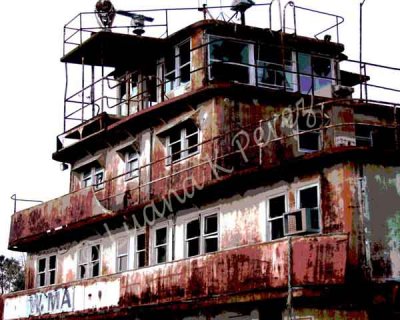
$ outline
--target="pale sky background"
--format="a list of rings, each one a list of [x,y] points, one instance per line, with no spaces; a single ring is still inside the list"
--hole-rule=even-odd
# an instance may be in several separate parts
[[[30,1],[21,1],[3,1],[0,22],[0,37],[1,41],[0,60],[1,83],[0,96],[2,119],[0,126],[1,155],[0,160],[0,254],[10,255],[14,253],[7,250],[10,217],[13,212],[13,201],[9,198],[15,193],[21,198],[48,200],[58,197],[68,192],[69,171],[61,172],[59,163],[52,160],[50,155],[56,150],[56,136],[62,132],[64,86],[65,82],[64,65],[59,61],[62,55],[63,25],[81,11],[93,11],[96,0],[40,0]],[[400,49],[398,33],[400,22],[398,15],[400,4],[399,0],[366,0],[364,7],[364,44],[363,61],[394,66],[399,66]],[[359,0],[300,0],[294,2],[298,5],[337,14],[344,17],[345,21],[340,28],[340,41],[347,47],[345,52],[351,59],[358,59],[359,51]],[[113,0],[114,6],[118,9],[130,10],[146,7],[196,7],[201,0]],[[384,81],[386,76],[382,73],[374,73],[375,84]],[[299,29],[312,26],[315,21],[308,19]],[[263,8],[259,19],[268,19],[268,12]],[[208,0],[208,6],[219,5],[221,0]],[[400,87],[400,83],[392,78],[387,84]],[[229,5],[232,0],[223,0],[222,4]],[[263,3],[267,1],[256,0],[256,3]],[[278,22],[277,12],[273,19]],[[382,100],[386,100],[387,96],[378,97]],[[22,209],[25,205],[19,204],[18,209]],[[282,7],[287,2],[282,0]]]

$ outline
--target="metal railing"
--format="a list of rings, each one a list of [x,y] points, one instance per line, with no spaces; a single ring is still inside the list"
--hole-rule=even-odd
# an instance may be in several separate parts
[[[326,118],[326,113],[333,104],[337,106],[338,100],[317,105],[311,108],[299,108],[292,111],[294,118],[293,128],[288,128],[286,134],[269,139],[271,124],[281,125],[287,115],[276,115],[271,118],[262,120],[255,124],[233,130],[200,142],[187,148],[186,151],[195,147],[200,151],[189,161],[184,160],[176,162],[170,160],[177,154],[171,154],[141,166],[137,169],[139,173],[137,178],[126,185],[123,191],[113,193],[109,191],[118,189],[114,184],[124,183],[121,179],[130,172],[124,172],[103,182],[106,188],[98,193],[98,197],[103,206],[114,211],[134,205],[144,204],[154,199],[159,199],[170,195],[188,188],[215,183],[234,175],[250,169],[271,168],[304,156],[305,153],[296,148],[291,150],[293,157],[279,156],[284,154],[283,150],[290,148],[291,144],[299,145],[299,139],[306,138],[311,134],[318,134],[321,142],[318,150],[311,151],[318,153],[327,150],[334,150],[335,142],[330,140],[335,138],[327,132],[336,129],[363,126],[370,128],[378,135],[383,131],[385,138],[378,139],[367,148],[363,142],[359,146],[355,136],[353,145],[336,147],[342,151],[347,148],[358,149],[399,150],[399,136],[397,120],[398,116],[397,111],[399,105],[393,105],[393,119],[384,125],[364,122],[342,122],[334,123],[327,121],[317,127],[299,131],[297,124],[299,117]],[[341,100],[347,104],[353,102],[360,103],[365,101]],[[151,178],[146,178],[145,172],[152,172]],[[179,153],[185,151],[180,149]]]

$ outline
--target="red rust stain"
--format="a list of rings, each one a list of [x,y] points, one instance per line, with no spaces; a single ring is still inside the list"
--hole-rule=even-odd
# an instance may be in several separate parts
[[[317,284],[339,284],[344,282],[345,268],[347,261],[347,253],[348,239],[341,236],[327,236],[325,237],[320,237],[299,239],[295,239],[292,244],[293,270],[294,285]]]
[[[75,280],[76,276],[75,277],[75,272],[71,269],[70,268],[66,274],[66,277],[65,282],[71,282]]]
[[[34,288],[35,271],[33,267],[27,265],[25,268],[25,290]]]

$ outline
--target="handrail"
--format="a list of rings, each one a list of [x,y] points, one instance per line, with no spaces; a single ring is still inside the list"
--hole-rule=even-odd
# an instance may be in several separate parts
[[[21,198],[17,198],[17,196],[18,195],[14,194],[10,197],[14,202],[14,213],[18,212],[17,211],[17,202],[30,202],[39,203],[43,203],[43,201],[39,200],[25,199]]]

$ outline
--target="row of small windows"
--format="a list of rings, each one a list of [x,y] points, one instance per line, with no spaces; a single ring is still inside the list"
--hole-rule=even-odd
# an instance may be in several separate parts
[[[218,213],[203,215],[185,222],[185,256],[187,258],[218,251],[219,247],[219,228]],[[134,238],[134,268],[140,268],[154,264],[159,264],[167,262],[171,260],[168,254],[170,243],[169,239],[170,227],[166,226],[154,228],[150,235],[153,244],[150,251],[148,243],[148,237],[145,231],[137,232]],[[77,279],[85,279],[95,277],[101,275],[101,252],[102,248],[100,244],[85,245],[77,252]],[[57,255],[50,255],[52,256],[42,257],[37,260],[37,287],[52,285],[56,283]],[[116,240],[116,272],[123,272],[129,270],[130,241],[130,237],[126,236]],[[150,260],[148,255],[151,254]]]
[[[294,199],[295,210],[289,211],[289,199],[287,192],[281,192],[267,199],[267,227],[270,241],[291,235],[313,233],[319,233],[321,229],[320,208],[320,192],[318,184],[312,184],[297,189]],[[176,259],[171,252],[176,240],[172,235],[173,227],[167,222],[162,222],[150,228],[148,233],[144,230],[136,231],[133,238],[129,235],[124,235],[115,239],[115,272],[123,272],[132,268],[136,269],[152,265],[161,264]],[[210,253],[220,250],[220,218],[217,210],[206,213],[192,215],[183,219],[177,226],[183,228],[182,242],[184,251],[183,256],[188,258]],[[77,279],[83,279],[101,276],[101,255],[102,245],[98,243],[93,243],[81,247],[77,253]],[[56,254],[44,257],[40,257],[37,261],[37,287],[56,284],[57,258]]]
[[[200,131],[193,121],[185,121],[183,124],[169,130],[169,134],[166,138],[166,147],[168,156],[167,161],[167,165],[184,159],[198,153],[199,149]],[[82,189],[93,185],[95,190],[104,189],[105,170],[99,163],[95,162],[92,166],[88,166],[81,172],[81,183]],[[130,147],[129,150],[123,153],[123,157],[125,164],[124,174],[125,176],[125,180],[130,180],[138,177],[140,169],[139,164],[139,152]]]

